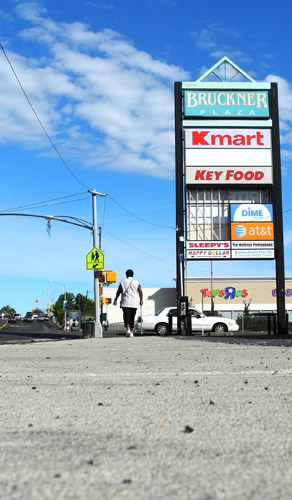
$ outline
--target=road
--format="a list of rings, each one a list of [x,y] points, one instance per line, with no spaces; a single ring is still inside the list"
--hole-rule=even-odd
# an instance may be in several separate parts
[[[18,321],[14,324],[10,324],[0,319],[0,344],[13,343],[20,343],[61,340],[78,340],[83,339],[83,333],[75,331],[71,332],[66,332],[56,327],[52,322],[41,322],[35,321],[28,323]],[[195,338],[200,341],[209,343],[211,342],[228,344],[244,344],[273,345],[292,346],[292,335],[285,336],[277,335],[269,335],[265,332],[252,333],[242,332],[237,332],[229,336],[211,334],[210,336],[203,336],[199,334],[189,337],[181,337],[186,340],[191,338]],[[117,331],[109,329],[103,332],[103,338],[121,338],[125,336],[125,331]],[[152,332],[144,332],[142,337],[156,337],[157,335]],[[134,336],[141,339],[140,332]]]
[[[291,392],[292,374],[290,346],[232,344],[214,341],[211,337],[145,336],[126,339],[124,335],[114,338],[86,339],[71,341],[1,345],[1,415],[0,440],[1,500],[110,500],[165,500],[290,500],[292,485],[291,451],[292,447]],[[36,323],[31,328],[46,328]]]
[[[53,323],[46,321],[42,322],[34,321],[29,323],[18,321],[14,324],[8,323],[6,321],[0,320],[0,345],[9,342],[23,342],[47,340],[79,339],[83,338],[83,334],[76,332],[65,332],[56,327]]]

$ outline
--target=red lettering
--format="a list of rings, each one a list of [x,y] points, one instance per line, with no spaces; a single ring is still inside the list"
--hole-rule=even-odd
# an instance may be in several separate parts
[[[196,181],[200,180],[204,181],[205,180],[204,176],[206,172],[206,170],[197,170],[195,175],[195,179]]]
[[[192,134],[192,144],[195,145],[209,145],[209,143],[205,140],[205,136],[210,132],[208,131],[193,131]]]
[[[239,145],[237,146],[244,145],[245,145],[245,137],[243,135],[237,134],[239,135],[235,135],[234,138],[233,145]]]
[[[260,180],[264,177],[264,173],[261,171],[257,171],[256,170],[254,179],[256,180]]]
[[[222,175],[223,171],[217,171],[213,172],[215,173],[215,179],[218,180],[219,180],[221,175]]]
[[[247,135],[247,145],[251,145],[252,138],[253,139],[257,138],[256,137],[256,135]]]
[[[243,173],[242,171],[238,171],[234,173],[234,179],[237,180],[241,180],[243,177]]]
[[[226,180],[228,180],[232,178],[234,173],[234,171],[232,170],[227,170],[226,175]]]
[[[240,170],[235,171],[233,170],[227,170],[225,177],[226,180],[231,180],[232,178],[236,181],[242,181],[240,180],[244,179],[247,181],[251,181],[253,180],[257,181],[261,180],[264,176],[264,172],[262,171],[250,171],[244,172]]]
[[[202,294],[203,292],[204,297],[207,297],[207,293],[208,289],[202,289],[200,290]]]
[[[211,138],[211,143],[212,145],[216,145],[216,139],[220,140],[219,141],[219,145],[224,145],[224,140],[226,137],[227,141],[227,145],[232,145],[232,143],[231,136],[227,134],[226,135],[222,135],[218,134],[219,135],[212,135]]]
[[[264,142],[261,142],[261,139],[264,137],[263,134],[262,135],[259,131],[256,133],[257,139],[257,144],[261,146],[264,146]]]
[[[254,172],[250,171],[247,171],[244,176],[245,180],[252,180],[254,177]]]

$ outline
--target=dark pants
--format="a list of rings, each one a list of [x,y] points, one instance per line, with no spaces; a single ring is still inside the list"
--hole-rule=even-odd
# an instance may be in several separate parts
[[[132,329],[134,328],[134,321],[137,308],[123,307],[123,312],[124,324],[126,328],[128,324],[129,325],[131,330]]]

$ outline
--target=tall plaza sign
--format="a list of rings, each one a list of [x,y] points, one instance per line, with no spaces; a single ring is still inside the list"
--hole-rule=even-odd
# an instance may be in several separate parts
[[[175,108],[177,243],[177,298],[184,294],[184,263],[188,260],[252,260],[275,259],[276,265],[278,320],[278,331],[282,333],[286,328],[285,309],[282,204],[277,83],[257,82],[225,56],[196,82],[175,82]]]

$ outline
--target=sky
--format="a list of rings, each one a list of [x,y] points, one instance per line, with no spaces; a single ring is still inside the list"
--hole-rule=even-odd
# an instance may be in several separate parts
[[[1,242],[0,265],[0,308],[8,304],[22,314],[38,306],[43,308],[65,291],[86,294],[93,299],[93,272],[86,269],[86,256],[93,247],[92,231],[83,227],[52,220],[50,231],[44,218],[7,214],[54,215],[81,219],[92,224],[92,196],[88,191],[93,189],[108,196],[97,196],[97,223],[101,228],[101,246],[105,256],[105,269],[118,271],[118,280],[124,279],[125,269],[132,268],[142,287],[175,287],[175,229],[174,82],[196,80],[222,57],[227,56],[255,80],[278,82],[280,117],[286,276],[292,276],[291,188],[292,140],[292,77],[290,37],[291,2],[283,0],[275,6],[261,0],[241,3],[211,0],[206,4],[189,0],[145,0],[141,3],[134,0],[61,0],[24,1],[2,0],[0,8],[0,147],[0,226]],[[275,261],[213,262],[213,276],[275,276]],[[210,277],[210,262],[188,262],[187,276]]]

